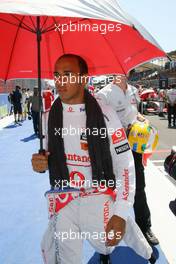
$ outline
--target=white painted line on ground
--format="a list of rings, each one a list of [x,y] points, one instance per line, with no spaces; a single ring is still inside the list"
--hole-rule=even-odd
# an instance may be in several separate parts
[[[7,116],[1,119],[0,120],[0,130],[1,130],[13,122],[14,122],[14,116],[12,115],[8,116]]]
[[[150,160],[154,163],[162,163],[163,161],[163,164],[165,160]]]
[[[162,165],[163,166],[153,165],[169,180],[169,181],[176,186],[176,180],[171,177],[165,170],[164,166]]]
[[[165,170],[163,166],[157,166],[157,169],[161,172],[166,176],[166,174]]]
[[[145,170],[146,174],[146,190],[149,207],[151,211],[152,225],[152,229],[158,238],[160,242],[161,247],[168,260],[170,264],[175,264],[176,262],[176,218],[170,210],[169,207],[169,203],[171,200],[175,200],[176,196],[176,186],[166,177],[167,173],[163,171],[162,173],[157,167],[149,160],[147,166]]]

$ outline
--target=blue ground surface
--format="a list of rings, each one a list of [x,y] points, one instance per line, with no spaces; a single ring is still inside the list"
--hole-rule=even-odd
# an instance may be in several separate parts
[[[33,135],[32,122],[30,121],[25,121],[22,126],[14,125],[12,124],[0,131],[0,191],[0,264],[43,264],[40,253],[40,242],[44,231],[47,225],[47,213],[46,202],[43,194],[49,187],[48,174],[37,174],[32,171],[30,159],[32,154],[38,150],[39,140]],[[147,261],[136,255],[131,249],[124,246],[119,246],[111,255],[112,264],[118,263],[121,264],[146,264]],[[84,247],[84,264],[98,264],[98,256],[86,241]],[[168,263],[160,247],[158,245],[154,250],[158,258],[156,264],[164,264]]]

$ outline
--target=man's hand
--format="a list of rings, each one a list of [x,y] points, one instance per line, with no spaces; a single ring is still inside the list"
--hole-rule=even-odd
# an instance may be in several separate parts
[[[106,245],[109,246],[114,246],[118,244],[121,240],[123,237],[125,232],[126,222],[125,220],[120,217],[116,215],[113,215],[109,221],[106,228]],[[113,235],[111,234],[113,231]]]
[[[43,172],[47,170],[48,168],[48,157],[50,153],[48,152],[44,153],[46,154],[40,154],[36,153],[32,155],[32,159],[31,159],[33,170],[37,172]]]

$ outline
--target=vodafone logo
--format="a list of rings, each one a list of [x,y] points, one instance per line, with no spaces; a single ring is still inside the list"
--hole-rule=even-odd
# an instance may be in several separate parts
[[[71,187],[80,187],[84,184],[85,180],[85,179],[84,175],[80,172],[76,171],[72,171],[70,174],[70,181]]]
[[[107,225],[109,221],[110,210],[109,205],[110,207],[110,201],[108,201],[104,203],[104,230],[106,230]]]
[[[116,144],[126,139],[126,134],[124,129],[122,128],[118,129],[116,131],[112,136],[112,140],[113,144]]]
[[[70,108],[69,106],[67,112],[74,112],[73,107],[70,106]]]
[[[121,130],[117,130],[115,134],[117,138],[121,138],[122,136],[122,131]]]

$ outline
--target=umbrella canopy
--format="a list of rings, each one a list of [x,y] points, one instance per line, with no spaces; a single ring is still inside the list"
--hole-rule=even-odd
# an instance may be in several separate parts
[[[137,22],[127,14],[121,10],[116,0],[101,0],[103,1],[93,0],[86,1],[80,0],[49,0],[0,0],[0,34],[1,38],[0,45],[0,56],[1,60],[0,69],[0,79],[5,80],[15,78],[38,78],[38,72],[37,34],[41,44],[40,50],[41,66],[40,68],[41,78],[53,79],[53,67],[57,57],[66,53],[73,53],[82,56],[88,63],[90,75],[107,74],[118,73],[125,74],[131,69],[144,62],[157,57],[162,57],[166,55],[149,33]],[[40,16],[38,23],[36,16]]]
[[[60,56],[67,53],[71,53],[79,55],[87,61],[90,75],[107,74],[117,73],[126,74],[129,70],[142,63],[157,57],[162,57],[166,55],[149,33],[137,22],[122,11],[115,0],[50,0],[0,0],[0,34],[1,38],[0,45],[0,56],[1,60],[0,69],[0,79],[5,80],[15,78],[38,78],[40,112],[39,116],[40,144],[40,152],[43,152],[42,129],[42,112],[41,89],[41,78],[53,79],[53,70],[56,59]]]

